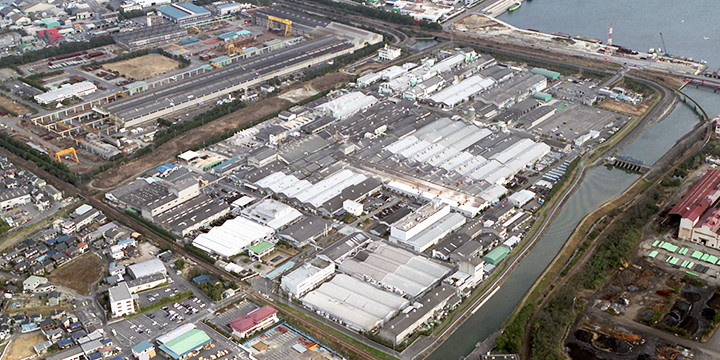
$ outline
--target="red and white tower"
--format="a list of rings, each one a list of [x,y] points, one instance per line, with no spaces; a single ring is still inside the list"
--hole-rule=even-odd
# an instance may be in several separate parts
[[[605,47],[605,56],[604,60],[609,62],[610,61],[613,54],[614,49],[612,46],[613,25],[612,23],[611,23],[609,30],[608,40]]]

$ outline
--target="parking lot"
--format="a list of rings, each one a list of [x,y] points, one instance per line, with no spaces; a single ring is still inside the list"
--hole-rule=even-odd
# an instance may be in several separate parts
[[[576,104],[572,104],[567,108],[560,111],[554,116],[539,125],[536,129],[540,132],[560,138],[565,140],[572,141],[580,136],[588,133],[589,131],[594,130],[601,132],[600,137],[608,138],[610,131],[620,127],[630,119],[627,116],[614,113],[609,111]]]
[[[126,320],[109,325],[112,334],[120,344],[127,347],[131,347],[144,340],[153,339],[177,327],[181,324],[187,322],[195,322],[208,314],[207,306],[199,300],[193,297],[137,316]],[[141,297],[146,294],[142,293]]]
[[[219,328],[229,332],[228,323],[232,320],[238,317],[246,315],[259,307],[255,304],[248,301],[242,301],[228,310],[222,313],[216,314],[208,319],[213,325]]]
[[[174,283],[169,284],[169,285],[156,289],[145,291],[138,294],[138,302],[141,308],[146,306],[160,299],[167,297],[173,296],[188,290],[180,284]]]
[[[343,358],[309,338],[301,334],[285,324],[281,324],[244,343],[245,347],[250,349],[254,357],[259,360],[299,360],[322,359],[343,359]]]

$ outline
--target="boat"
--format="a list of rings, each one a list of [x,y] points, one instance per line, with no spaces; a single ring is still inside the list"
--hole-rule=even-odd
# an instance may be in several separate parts
[[[508,8],[509,13],[510,12],[512,12],[520,8],[521,7],[521,3],[519,2],[517,2]]]

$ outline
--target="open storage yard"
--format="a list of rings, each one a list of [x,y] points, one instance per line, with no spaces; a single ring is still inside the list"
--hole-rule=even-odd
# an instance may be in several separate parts
[[[54,271],[48,278],[53,283],[67,287],[83,295],[90,295],[93,286],[101,279],[103,268],[103,263],[101,259],[93,253],[89,253],[76,259],[70,263],[59,269]]]
[[[179,65],[177,61],[159,54],[149,54],[146,55],[130,59],[103,65],[106,70],[112,71],[116,71],[121,75],[138,80],[146,79],[161,75],[171,71],[177,69]]]

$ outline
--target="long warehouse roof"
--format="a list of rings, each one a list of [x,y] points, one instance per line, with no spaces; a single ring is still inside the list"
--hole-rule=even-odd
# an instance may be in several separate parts
[[[260,56],[238,61],[226,67],[184,79],[105,105],[105,109],[126,121],[141,117],[221,90],[229,87],[245,83],[275,72],[292,65],[301,63],[316,57],[342,50],[353,46],[348,42],[332,36],[325,36],[312,40],[304,41],[295,46],[282,49]]]
[[[213,228],[207,233],[201,234],[193,240],[193,245],[203,250],[227,257],[233,256],[239,253],[256,242],[265,238],[274,232],[272,228],[260,224],[251,220],[242,217],[238,217],[234,219],[226,221],[223,225]]]

